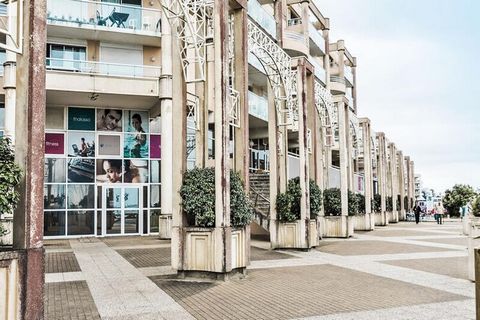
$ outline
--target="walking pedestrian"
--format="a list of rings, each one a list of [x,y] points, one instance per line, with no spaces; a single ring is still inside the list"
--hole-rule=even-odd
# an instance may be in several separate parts
[[[414,208],[415,218],[416,224],[418,224],[420,220],[420,215],[422,211],[422,210],[419,204],[417,202],[417,204]]]

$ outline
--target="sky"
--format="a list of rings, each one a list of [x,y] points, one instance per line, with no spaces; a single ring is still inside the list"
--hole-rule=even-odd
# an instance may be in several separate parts
[[[441,192],[457,183],[469,184],[480,189],[480,20],[477,16],[480,11],[480,0],[316,0],[318,6],[324,16],[330,18],[330,43],[342,39],[353,56],[357,57],[357,96],[358,116],[371,118],[373,131],[385,132],[387,138],[415,162],[415,172],[421,174],[424,186]]]

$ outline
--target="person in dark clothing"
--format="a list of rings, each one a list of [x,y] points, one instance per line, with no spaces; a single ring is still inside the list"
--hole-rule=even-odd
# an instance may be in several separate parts
[[[417,204],[414,209],[415,217],[416,224],[418,224],[420,220],[420,215],[422,211],[421,207]]]

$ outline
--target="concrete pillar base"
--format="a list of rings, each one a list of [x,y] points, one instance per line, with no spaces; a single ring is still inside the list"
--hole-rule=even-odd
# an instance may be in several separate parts
[[[162,239],[171,239],[172,227],[172,216],[171,214],[167,214],[163,215],[163,214],[159,216],[159,238]]]
[[[389,223],[398,223],[399,221],[399,215],[397,211],[392,211],[394,212],[387,212],[388,222]]]
[[[185,270],[177,272],[177,279],[208,279],[218,281],[227,281],[233,279],[241,279],[246,277],[247,273],[247,267],[243,267],[241,268],[237,268],[232,270],[228,272],[215,272],[203,271]]]
[[[275,221],[277,233],[276,237],[277,241],[271,244],[273,249],[288,249],[307,250],[318,245],[318,241],[319,237],[318,232],[318,225],[316,220],[312,220],[307,222],[301,220],[297,220],[293,222],[285,222]],[[307,237],[306,238],[307,226],[308,228],[308,242],[306,241]]]

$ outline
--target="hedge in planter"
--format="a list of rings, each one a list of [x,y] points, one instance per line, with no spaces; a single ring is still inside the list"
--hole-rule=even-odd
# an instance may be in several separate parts
[[[286,193],[281,193],[277,195],[276,204],[276,208],[279,221],[286,222],[291,222],[300,219],[300,205],[302,192],[300,186],[300,178],[296,177],[288,181]],[[321,209],[322,201],[322,192],[314,180],[310,179],[309,183],[310,195],[310,218],[314,220]]]
[[[349,190],[348,191],[348,214],[349,216],[353,216],[357,214],[359,210],[358,205],[359,207],[357,196],[356,194]]]
[[[22,176],[22,172],[19,166],[14,162],[14,151],[9,139],[5,137],[0,137],[0,216],[4,213],[12,213],[16,207],[19,200],[19,193],[14,189],[20,182]],[[0,223],[0,236],[6,234],[6,231]]]
[[[340,216],[341,214],[341,192],[339,188],[328,188],[330,189],[326,189],[323,193],[324,194],[323,198],[325,215],[328,216]]]
[[[180,192],[182,199],[182,204],[184,212],[186,213],[189,224],[200,227],[214,227],[215,223],[215,172],[214,168],[194,168],[185,172],[182,186]],[[230,213],[231,225],[234,227],[242,227],[250,223],[253,217],[253,210],[245,193],[243,187],[240,177],[236,172],[230,170]]]
[[[364,215],[366,212],[365,201],[365,197],[363,194],[359,193],[356,194],[357,200],[358,210],[357,214]]]
[[[397,195],[396,205],[396,209],[398,212],[401,208],[401,196],[399,195]]]
[[[386,201],[386,211],[388,212],[392,212],[393,210],[393,200],[392,196],[387,196]]]
[[[408,196],[404,196],[404,207],[407,212],[409,210],[408,201]]]
[[[380,213],[381,211],[381,195],[379,194],[375,194],[374,197],[373,201],[373,205],[372,206],[375,213]]]

